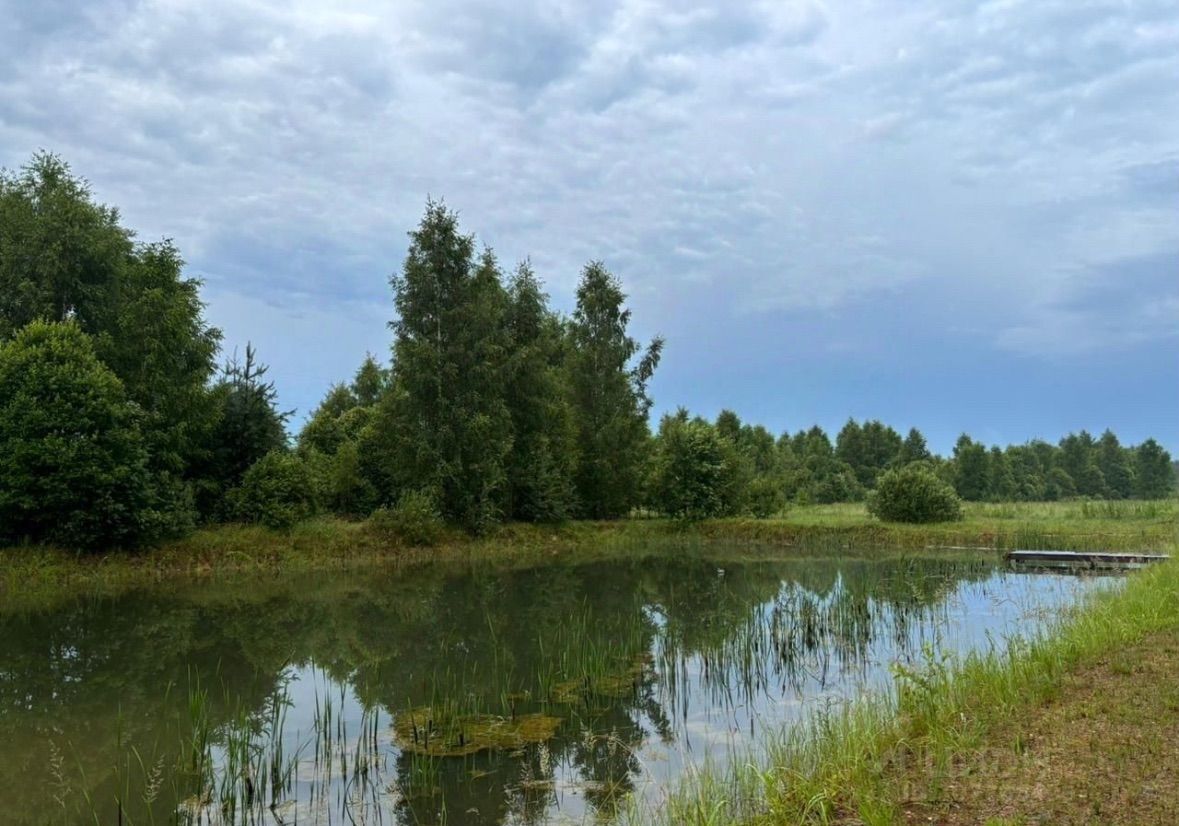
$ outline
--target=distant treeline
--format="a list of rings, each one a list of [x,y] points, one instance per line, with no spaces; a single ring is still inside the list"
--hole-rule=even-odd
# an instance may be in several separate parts
[[[1135,447],[1124,447],[1109,429],[1096,439],[1085,431],[1068,435],[1055,445],[1039,440],[1020,445],[989,447],[962,434],[949,458],[932,454],[919,430],[911,428],[905,436],[878,421],[847,421],[833,442],[820,426],[777,437],[759,425],[743,424],[735,413],[724,410],[713,423],[682,410],[663,418],[655,438],[647,502],[656,511],[687,516],[770,515],[789,503],[828,503],[862,501],[875,487],[878,477],[886,471],[921,462],[952,487],[966,501],[1048,501],[1076,497],[1120,499],[1166,497],[1174,487],[1174,472],[1169,454],[1152,438]]]
[[[1095,440],[1083,432],[1060,442],[989,449],[963,436],[950,459],[931,456],[915,429],[905,438],[879,422],[848,423],[833,442],[818,428],[779,438],[726,412],[711,423],[682,412],[664,417],[656,434],[650,433],[648,383],[659,362],[662,340],[643,346],[628,333],[630,316],[619,282],[597,261],[584,266],[570,317],[555,312],[527,261],[506,275],[491,252],[460,231],[455,213],[431,201],[394,278],[391,367],[368,356],[350,381],[332,387],[291,445],[275,389],[251,346],[218,365],[222,334],[205,321],[197,280],[184,277],[181,256],[171,242],[141,243],[58,157],[40,153],[20,172],[0,174],[0,543],[47,542],[73,547],[128,547],[184,533],[200,523],[253,520],[280,527],[321,511],[361,517],[377,511],[402,528],[443,520],[477,533],[502,520],[550,521],[623,517],[639,508],[684,517],[773,513],[789,502],[853,501],[863,497],[884,469],[924,461],[968,499],[1046,499],[1072,496],[1157,497],[1171,489],[1170,457],[1153,440],[1125,449],[1110,432]]]

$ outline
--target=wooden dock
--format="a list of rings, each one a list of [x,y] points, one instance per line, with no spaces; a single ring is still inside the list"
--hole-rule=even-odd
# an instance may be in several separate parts
[[[1006,559],[1011,563],[1021,566],[1047,568],[1135,568],[1169,559],[1169,555],[1143,552],[1127,553],[1058,551],[1048,550],[1014,550],[1006,553]]]

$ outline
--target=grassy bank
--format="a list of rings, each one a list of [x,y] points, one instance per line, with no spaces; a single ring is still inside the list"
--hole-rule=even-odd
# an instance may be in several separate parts
[[[185,538],[137,553],[77,554],[49,548],[19,547],[0,550],[0,604],[77,591],[117,589],[173,577],[196,577],[378,565],[397,566],[436,562],[532,565],[552,561],[587,561],[611,557],[697,550],[720,556],[800,554],[854,556],[873,556],[888,552],[974,553],[1015,548],[1164,550],[1176,547],[1179,503],[1173,502],[1095,502],[969,505],[962,522],[918,526],[882,523],[868,516],[860,504],[798,507],[775,519],[721,519],[688,525],[661,519],[634,519],[611,522],[571,522],[556,526],[510,524],[485,537],[473,538],[449,531],[438,545],[427,548],[408,547],[362,523],[327,517],[307,521],[285,532],[257,526],[225,525],[200,530]]]
[[[1179,631],[1179,560],[1134,574],[1123,588],[1095,596],[1041,637],[957,661],[930,660],[919,670],[897,672],[893,694],[816,716],[808,724],[784,733],[747,766],[725,774],[703,774],[683,787],[664,810],[668,823],[728,824],[862,823],[951,822],[973,800],[978,818],[959,821],[998,824],[1032,822],[1020,818],[1040,815],[1033,801],[1010,798],[1018,789],[1004,780],[994,755],[1023,755],[1029,747],[1029,731],[1052,730],[1057,740],[1044,747],[1057,751],[1054,766],[1025,760],[1021,784],[1028,787],[1053,780],[1036,775],[1049,771],[1071,775],[1075,787],[1089,790],[1063,805],[1052,822],[1093,822],[1095,799],[1124,799],[1120,771],[1148,773],[1158,754],[1143,753],[1134,765],[1115,756],[1132,752],[1130,744],[1157,743],[1149,733],[1163,722],[1130,693],[1095,696],[1093,680],[1126,677],[1178,726],[1179,700],[1173,675],[1179,672],[1179,645],[1170,645]],[[1110,756],[1116,771],[1077,778],[1077,768],[1096,755]],[[1146,809],[1096,817],[1099,822],[1155,822]],[[1069,716],[1099,715],[1081,728],[1060,727]],[[1177,770],[1172,766],[1154,779],[1173,789]],[[1056,707],[1056,726],[1045,724]],[[1155,674],[1153,684],[1143,682],[1147,674]]]

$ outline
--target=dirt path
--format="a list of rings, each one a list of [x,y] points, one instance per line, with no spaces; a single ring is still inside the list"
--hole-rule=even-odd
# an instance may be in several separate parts
[[[916,798],[903,807],[906,824],[986,824],[992,826],[1055,824],[1179,824],[1179,631],[1156,635],[1135,646],[1115,652],[1070,674],[1051,701],[1017,713],[1008,723],[988,733],[980,748],[963,756],[937,784],[927,777],[911,777]]]

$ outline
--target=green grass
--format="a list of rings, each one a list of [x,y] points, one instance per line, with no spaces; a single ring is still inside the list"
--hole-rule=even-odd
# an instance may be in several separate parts
[[[817,824],[840,823],[883,824],[901,822],[901,805],[908,792],[902,781],[917,774],[935,791],[957,758],[974,750],[988,733],[1022,711],[1053,698],[1070,670],[1133,644],[1154,633],[1179,629],[1179,561],[1173,561],[1133,574],[1124,588],[1095,595],[1041,636],[986,653],[954,660],[929,658],[920,670],[897,670],[893,693],[817,715],[806,724],[784,731],[746,765],[726,772],[705,771],[689,779],[659,814],[641,813],[638,821],[697,824]]]
[[[571,522],[556,526],[508,524],[487,537],[473,538],[450,530],[435,547],[412,549],[358,523],[330,517],[315,518],[284,531],[245,525],[219,525],[145,551],[80,554],[37,546],[0,549],[0,605],[33,602],[77,591],[116,591],[131,586],[180,578],[231,576],[271,570],[295,571],[380,565],[391,566],[482,561],[509,566],[530,566],[555,561],[581,561],[663,553],[705,552],[712,556],[793,555],[871,557],[890,552],[938,551],[945,554],[1019,548],[1082,550],[1160,550],[1176,545],[1179,501],[1154,502],[1091,502],[968,504],[964,521],[929,525],[888,524],[868,516],[862,504],[795,507],[773,519],[737,518],[687,524],[661,519],[634,519],[611,522]]]

